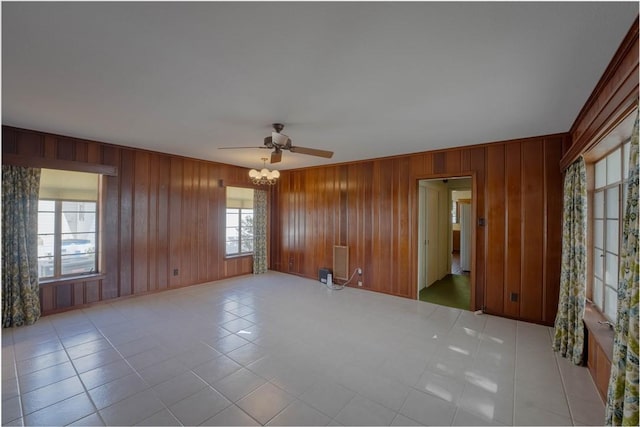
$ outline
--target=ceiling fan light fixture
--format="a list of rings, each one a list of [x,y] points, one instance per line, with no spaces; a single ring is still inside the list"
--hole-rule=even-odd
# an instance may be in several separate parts
[[[262,158],[264,166],[260,171],[252,168],[249,172],[249,176],[252,182],[257,185],[274,185],[281,174],[277,170],[271,171],[266,168],[266,161],[269,158]]]

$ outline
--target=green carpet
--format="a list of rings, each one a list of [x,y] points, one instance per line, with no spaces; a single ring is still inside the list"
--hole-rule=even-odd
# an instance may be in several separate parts
[[[467,310],[470,310],[470,281],[469,276],[463,275],[450,274],[430,286],[421,290],[419,296],[419,300],[447,306]]]

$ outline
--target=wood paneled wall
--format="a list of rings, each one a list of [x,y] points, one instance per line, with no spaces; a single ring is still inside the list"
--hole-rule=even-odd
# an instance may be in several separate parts
[[[485,226],[476,226],[475,268],[473,272],[476,291],[474,305],[489,313],[552,325],[556,314],[559,285],[561,236],[562,178],[558,166],[568,134],[556,135],[339,165],[282,172],[280,181],[272,193],[272,224],[271,269],[316,279],[319,267],[332,267],[332,245],[348,245],[350,270],[363,267],[363,285],[365,289],[416,299],[417,288],[418,179],[452,176],[473,176],[475,180],[474,206],[476,219],[485,218]],[[510,292],[518,293],[518,301],[511,302]]]
[[[212,281],[252,272],[252,257],[225,259],[225,184],[251,187],[246,169],[227,165],[37,132],[3,126],[3,155],[18,155],[34,162],[50,162],[53,168],[59,162],[68,167],[71,163],[109,165],[117,168],[117,176],[106,176],[101,235],[103,252],[100,276],[41,285],[42,313],[47,314],[99,301]]]

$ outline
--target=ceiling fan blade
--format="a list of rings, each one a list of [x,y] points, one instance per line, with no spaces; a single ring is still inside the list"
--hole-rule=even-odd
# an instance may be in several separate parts
[[[293,152],[303,154],[327,158],[331,158],[335,154],[331,151],[322,150],[316,149],[297,146],[291,146],[289,151]]]
[[[277,163],[281,161],[282,157],[282,151],[278,150],[272,151],[270,163]]]
[[[251,146],[244,146],[242,147],[218,147],[218,149],[267,149],[271,147],[259,146],[261,147]]]

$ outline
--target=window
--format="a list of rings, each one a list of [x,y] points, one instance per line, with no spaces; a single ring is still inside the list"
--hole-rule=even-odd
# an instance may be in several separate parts
[[[592,257],[593,274],[592,279],[592,299],[594,303],[607,318],[612,321],[616,319],[617,309],[618,269],[622,229],[622,222],[626,200],[626,183],[628,179],[628,167],[630,143],[626,143],[595,163],[594,189],[592,195],[592,204],[593,208],[592,223],[593,252]]]
[[[38,205],[38,259],[39,277],[43,279],[53,279],[86,274],[96,273],[98,269],[98,207],[97,194],[99,175],[93,174],[43,169],[41,173],[40,197]]]
[[[227,187],[226,229],[225,247],[226,247],[226,256],[243,255],[253,254],[253,190],[249,189],[234,187]]]
[[[452,224],[454,224],[458,223],[458,217],[457,219],[458,213],[458,203],[456,199],[452,199],[451,216],[451,220]]]

